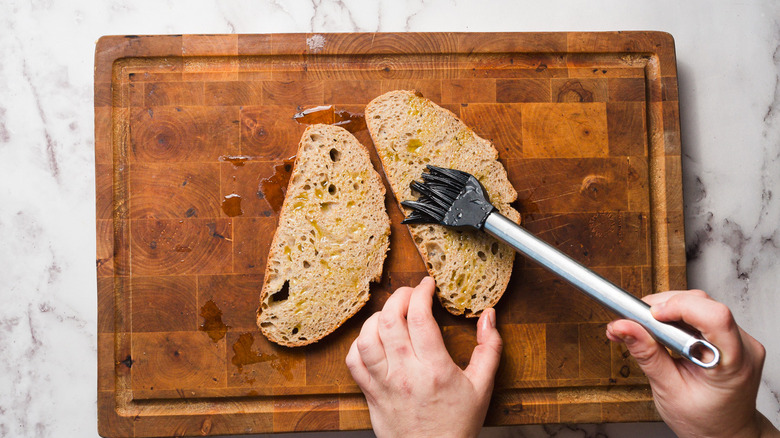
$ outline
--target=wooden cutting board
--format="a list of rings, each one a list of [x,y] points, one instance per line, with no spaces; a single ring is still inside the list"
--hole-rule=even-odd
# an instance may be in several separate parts
[[[285,161],[294,155],[300,135],[312,117],[328,123],[358,118],[366,103],[386,90],[415,89],[449,109],[496,146],[520,199],[516,203],[527,229],[637,296],[686,285],[683,227],[678,100],[674,43],[671,35],[655,32],[616,33],[332,34],[133,36],[103,37],[97,44],[95,66],[95,126],[99,374],[98,423],[101,436],[197,435],[370,428],[366,403],[343,360],[364,319],[381,307],[393,289],[416,282],[426,273],[393,199],[386,202],[392,222],[391,248],[382,281],[374,286],[369,304],[336,332],[313,346],[291,349],[270,344],[257,330],[255,318],[267,251],[275,229]],[[511,283],[496,310],[505,346],[487,425],[658,420],[646,380],[624,349],[605,340],[605,326],[614,316],[546,272],[518,256]],[[454,360],[464,367],[475,344],[475,320],[450,316],[436,303],[434,311]],[[357,124],[352,126],[358,139],[373,151],[369,134]],[[316,115],[295,119],[302,110]]]

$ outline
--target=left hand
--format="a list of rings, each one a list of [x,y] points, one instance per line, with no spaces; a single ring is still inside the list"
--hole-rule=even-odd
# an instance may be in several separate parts
[[[432,314],[432,299],[435,283],[431,277],[426,277],[416,288],[402,287],[395,291],[387,301],[382,311],[375,313],[364,323],[360,335],[353,343],[346,359],[349,370],[366,397],[373,429],[378,436],[410,437],[415,436],[477,436],[485,418],[502,349],[501,337],[496,329],[495,311],[491,308],[484,310],[477,323],[477,343],[468,366],[464,371],[454,363],[446,349],[438,326]]]

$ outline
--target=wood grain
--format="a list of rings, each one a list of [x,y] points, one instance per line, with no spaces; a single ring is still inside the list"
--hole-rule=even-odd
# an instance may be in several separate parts
[[[219,215],[219,176],[220,172],[219,165],[215,163],[186,163],[173,167],[166,163],[140,163],[130,165],[129,192],[129,201],[133,205],[130,215],[131,219],[166,219],[200,217],[214,217]]]
[[[602,78],[586,79],[556,78],[551,81],[552,93],[553,102],[604,102],[608,101],[609,92],[608,91],[608,81]]]
[[[538,158],[571,158],[604,157],[608,156],[607,126],[606,107],[604,103],[568,103],[544,104],[528,104],[524,113],[523,134],[524,156]]]
[[[239,112],[237,107],[164,107],[133,108],[130,117],[130,152],[128,159],[132,162],[157,162],[168,163],[174,161],[188,161],[201,162],[216,161],[221,154],[238,154],[238,120]]]
[[[190,387],[207,388],[224,386],[226,378],[224,371],[226,367],[225,340],[214,342],[204,333],[197,331],[180,332],[133,333],[132,340],[132,389],[160,390],[167,389],[181,389]]]
[[[152,277],[132,276],[131,283],[133,298],[130,310],[132,314],[132,333],[151,332],[193,331],[197,329],[196,294],[196,278],[189,276],[156,276]]]
[[[522,102],[526,103],[533,102],[552,102],[552,91],[550,79],[500,79],[496,81],[496,102],[501,103],[513,103]]]
[[[381,281],[371,287],[372,296],[363,310],[318,344],[295,350],[268,343],[255,326],[257,299],[278,214],[261,187],[295,151],[304,126],[293,117],[300,111],[328,104],[324,122],[333,123],[339,110],[358,114],[375,95],[394,89],[414,89],[458,115],[481,136],[493,142],[519,196],[516,205],[527,229],[639,297],[667,288],[684,288],[686,277],[682,204],[678,93],[673,38],[658,32],[599,33],[484,33],[324,34],[322,47],[306,43],[312,34],[139,36],[103,37],[95,52],[96,269],[98,290],[98,430],[104,436],[210,435],[369,428],[367,404],[344,364],[344,357],[366,317],[379,310],[395,288],[418,282],[426,273],[394,201],[386,202],[392,224],[391,245]],[[614,315],[550,274],[518,256],[508,290],[496,307],[505,347],[486,423],[490,425],[658,420],[647,381],[624,347],[608,343],[603,330]],[[465,368],[475,345],[475,325],[433,305],[449,353],[458,365]],[[367,130],[354,135],[372,151],[372,163],[380,169]]]
[[[241,154],[250,156],[260,161],[281,160],[286,159],[295,155],[300,137],[306,127],[296,123],[292,117],[297,111],[290,113],[291,110],[296,110],[297,106],[264,105],[256,107],[254,106],[242,108],[240,112],[240,134]]]
[[[491,103],[483,104],[471,103],[460,109],[460,117],[467,124],[474,127],[479,136],[492,142],[495,147],[500,150],[503,157],[523,157],[522,105],[514,103],[504,104]]]
[[[244,275],[208,275],[198,276],[197,301],[199,309],[210,300],[222,311],[221,319],[229,331],[249,332],[257,329],[255,315],[245,311],[246,303],[253,302],[257,297],[257,289],[262,286],[263,274],[248,274]]]
[[[176,220],[170,219],[162,220],[140,219],[131,221],[132,229],[130,247],[131,253],[131,268],[135,275],[165,275],[230,273],[232,269],[231,256],[232,244],[232,225],[227,219],[196,219]]]

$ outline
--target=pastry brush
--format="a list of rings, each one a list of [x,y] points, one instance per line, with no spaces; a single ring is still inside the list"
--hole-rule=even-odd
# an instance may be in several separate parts
[[[720,360],[719,350],[712,344],[677,324],[660,322],[651,315],[649,305],[583,266],[557,249],[536,237],[503,215],[491,204],[484,188],[476,178],[467,172],[427,165],[428,172],[422,174],[423,182],[415,181],[411,182],[411,189],[421,195],[417,201],[402,201],[402,205],[413,210],[402,223],[411,224],[434,223],[451,227],[469,228],[484,231],[540,264],[622,317],[639,323],[657,340],[671,350],[703,368],[714,368]]]

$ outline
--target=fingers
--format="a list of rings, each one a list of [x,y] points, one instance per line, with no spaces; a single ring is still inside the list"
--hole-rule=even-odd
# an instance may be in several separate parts
[[[410,299],[407,318],[408,329],[412,347],[415,354],[419,359],[425,358],[433,362],[444,359],[451,359],[444,345],[441,333],[432,313],[432,298],[435,288],[435,283],[432,277],[425,277],[418,286],[414,288]]]
[[[710,298],[704,291],[700,290],[675,290],[673,291],[667,291],[654,294],[648,295],[641,299],[651,306],[658,303],[666,301],[672,297],[676,295],[683,294],[688,294],[697,296],[705,298]]]
[[[357,338],[352,344],[345,360],[347,366],[354,380],[362,389],[367,387],[370,381],[370,375],[360,356],[357,345]]]
[[[680,377],[673,360],[664,347],[657,343],[643,327],[633,321],[625,320],[616,320],[607,325],[607,335],[612,341],[624,342],[628,350],[648,377],[657,382],[668,382],[676,377]]]
[[[681,293],[672,295],[668,300],[656,303],[651,308],[652,316],[661,321],[683,321],[700,331],[703,336],[721,351],[721,366],[728,367],[732,365],[742,356],[743,345],[739,329],[728,307],[723,304],[696,294]]]
[[[739,330],[746,350],[748,350],[752,360],[751,361],[756,370],[760,373],[763,367],[766,356],[766,347],[757,340],[740,328]]]
[[[496,328],[496,316],[494,308],[489,308],[483,311],[477,323],[477,345],[472,354],[469,365],[464,372],[477,389],[489,393],[492,389],[494,378],[499,365],[502,349],[502,340],[500,335]]]
[[[388,363],[388,369],[401,363],[408,358],[413,355],[413,351],[406,320],[409,304],[413,289],[408,287],[403,287],[396,290],[386,302],[378,317],[378,333],[384,348]]]
[[[362,363],[365,367],[366,371],[377,378],[383,378],[387,373],[387,360],[382,342],[379,336],[378,329],[378,325],[379,311],[366,320],[361,330],[360,334],[353,344]],[[358,384],[360,384],[357,377],[353,376]],[[352,347],[348,357],[352,352]]]

